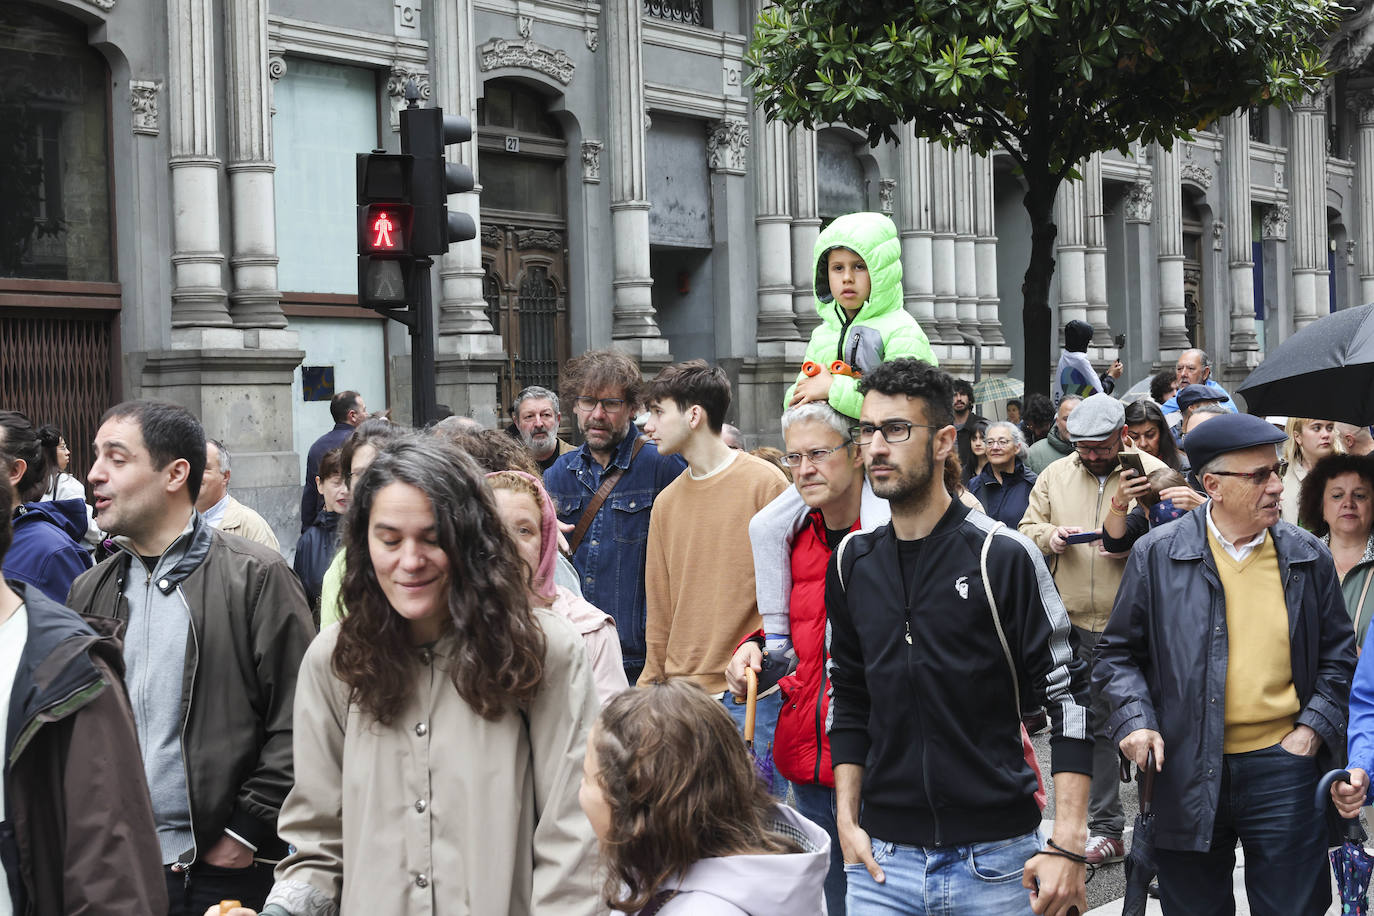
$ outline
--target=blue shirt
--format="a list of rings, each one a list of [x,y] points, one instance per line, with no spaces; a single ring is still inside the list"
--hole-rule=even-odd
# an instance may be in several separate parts
[[[1225,399],[1219,402],[1223,408],[1232,413],[1237,413],[1238,409],[1222,386],[1209,378],[1206,382],[1202,383],[1207,387],[1223,395]],[[1176,394],[1168,399],[1161,407],[1162,413],[1166,415],[1179,411]]]
[[[543,476],[560,522],[576,524],[612,466],[627,469],[598,511],[572,558],[586,600],[612,616],[618,629],[624,663],[627,668],[642,666],[645,656],[645,560],[651,510],[655,497],[687,467],[681,456],[661,456],[654,445],[646,441],[631,463],[634,436],[627,436],[617,448],[609,465],[603,469],[585,445],[560,456]]]

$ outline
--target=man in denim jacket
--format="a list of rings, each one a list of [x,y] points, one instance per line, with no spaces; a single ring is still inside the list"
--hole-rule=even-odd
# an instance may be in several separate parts
[[[637,439],[632,420],[641,406],[644,383],[638,366],[627,354],[611,349],[589,351],[570,361],[565,369],[563,390],[572,396],[578,427],[585,441],[578,449],[562,455],[545,473],[545,484],[562,523],[577,525],[607,475],[621,468],[622,474],[588,526],[572,556],[584,597],[592,604],[612,615],[618,628],[627,679],[634,684],[645,663],[645,555],[652,505],[658,494],[682,472],[686,464],[680,456],[661,456],[653,444]]]

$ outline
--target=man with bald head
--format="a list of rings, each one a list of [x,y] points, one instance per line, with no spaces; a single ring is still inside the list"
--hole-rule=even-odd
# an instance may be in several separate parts
[[[1194,348],[1183,351],[1178,358],[1175,369],[1177,382],[1176,391],[1181,391],[1189,385],[1204,385],[1221,395],[1220,403],[1229,413],[1237,413],[1237,408],[1223,387],[1211,379],[1212,366],[1210,358],[1204,350]],[[1162,411],[1166,416],[1179,411],[1176,393],[1162,405]]]

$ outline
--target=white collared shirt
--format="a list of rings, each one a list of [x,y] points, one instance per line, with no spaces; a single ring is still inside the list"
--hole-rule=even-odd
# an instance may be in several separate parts
[[[1244,543],[1236,544],[1227,539],[1214,523],[1212,513],[1212,503],[1209,499],[1206,505],[1206,522],[1211,533],[1233,559],[1237,562],[1242,562],[1256,549],[1262,545],[1267,533],[1267,529],[1263,529],[1252,539]]]
[[[228,506],[229,496],[227,490],[225,494],[218,502],[203,513],[204,520],[212,527],[219,528],[221,521]]]

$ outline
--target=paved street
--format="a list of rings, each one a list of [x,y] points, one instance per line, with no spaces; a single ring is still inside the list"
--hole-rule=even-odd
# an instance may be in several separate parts
[[[1098,868],[1087,889],[1089,910],[1085,916],[1120,916],[1125,887],[1124,863]],[[1053,786],[1049,778],[1049,733],[1045,732],[1031,738],[1043,771],[1047,774],[1048,803],[1045,812],[1044,830],[1047,836],[1053,828],[1054,807]],[[1237,866],[1234,876],[1236,908],[1236,916],[1248,916],[1250,910],[1244,893],[1244,856],[1242,850],[1237,849]],[[1123,787],[1122,801],[1125,812],[1127,847],[1129,852],[1131,826],[1138,813],[1138,800],[1134,784]],[[1146,910],[1147,916],[1161,916],[1162,912],[1158,900],[1151,899]],[[1337,916],[1340,912],[1339,903],[1334,903],[1325,916]],[[1337,899],[1333,881],[1333,902]]]

